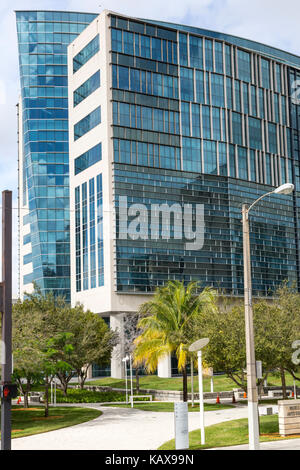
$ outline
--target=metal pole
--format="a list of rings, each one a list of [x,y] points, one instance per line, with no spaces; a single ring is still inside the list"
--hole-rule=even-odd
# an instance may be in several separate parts
[[[205,444],[205,437],[204,416],[204,412],[203,391],[203,387],[202,366],[202,352],[200,349],[197,353],[198,357],[198,370],[199,390],[199,401],[200,421],[201,442],[201,446]]]
[[[297,399],[297,392],[296,383],[295,378],[293,382],[294,382],[294,399]]]
[[[258,410],[258,402],[256,382],[256,364],[255,359],[254,336],[252,300],[251,262],[250,253],[250,240],[249,231],[248,208],[247,204],[243,204],[242,211],[243,235],[243,247],[244,269],[244,291],[245,313],[246,352],[247,372],[248,417],[249,439],[249,450],[259,450],[259,433]]]
[[[2,333],[2,384],[11,383],[12,363],[12,191],[2,191],[2,269],[3,291]],[[1,450],[11,450],[11,399],[5,399],[1,398]]]
[[[213,374],[211,377],[211,393],[214,393],[214,387]]]
[[[127,360],[124,361],[125,373],[125,379],[126,395],[126,404],[128,404],[128,387],[127,372]]]
[[[129,358],[130,362],[130,373],[131,389],[131,408],[133,408],[133,384],[132,367],[132,358],[131,354]]]
[[[193,363],[193,359],[191,359],[191,393],[192,403],[192,407],[194,407],[194,378]]]

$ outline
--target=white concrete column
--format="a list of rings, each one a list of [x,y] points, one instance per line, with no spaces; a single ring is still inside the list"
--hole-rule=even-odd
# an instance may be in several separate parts
[[[171,378],[172,374],[171,373],[171,356],[172,355],[168,354],[160,360],[159,359],[157,373],[158,373],[158,377],[165,378]]]
[[[87,379],[91,379],[93,378],[92,371],[93,368],[91,364],[88,368],[87,373]]]
[[[110,317],[110,328],[118,332],[120,338],[119,343],[113,350],[111,360],[111,378],[124,378],[124,369],[122,360],[124,356],[124,313],[118,314],[112,314]]]

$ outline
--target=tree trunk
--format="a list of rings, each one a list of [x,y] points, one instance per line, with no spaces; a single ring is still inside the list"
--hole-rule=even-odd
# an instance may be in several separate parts
[[[287,397],[286,381],[285,376],[285,372],[283,367],[280,367],[281,382],[282,384],[283,399],[286,399]]]
[[[77,371],[79,381],[80,389],[83,390],[84,388],[85,382],[87,378],[87,372],[83,372],[81,368],[79,371]]]
[[[135,371],[136,381],[136,393],[138,394],[140,390],[139,372],[139,368],[137,366]]]
[[[184,366],[183,370],[182,368],[183,385],[183,401],[186,402],[188,401],[188,397],[187,380],[187,373],[186,366]]]
[[[49,379],[47,375],[45,378],[45,413],[44,415],[46,419],[49,415]]]

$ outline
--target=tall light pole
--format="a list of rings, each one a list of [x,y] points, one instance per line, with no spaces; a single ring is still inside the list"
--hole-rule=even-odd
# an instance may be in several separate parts
[[[128,402],[128,385],[127,368],[127,362],[129,359],[129,357],[127,356],[122,359],[122,362],[124,362],[125,375],[125,379],[126,395],[126,405]]]
[[[245,314],[246,349],[247,377],[248,415],[249,441],[249,450],[259,450],[259,429],[258,406],[258,400],[256,382],[256,370],[253,321],[252,294],[251,264],[250,251],[249,220],[249,213],[253,206],[259,202],[263,198],[269,195],[276,194],[290,194],[294,189],[294,185],[290,183],[286,183],[272,191],[265,194],[256,200],[249,208],[247,204],[243,204],[242,209],[243,237],[244,278],[244,292]]]
[[[10,394],[5,395],[3,387],[6,386],[6,392],[11,383],[12,367],[12,191],[2,191],[2,278],[0,298],[1,309],[0,307],[2,334],[2,349],[1,373],[2,388],[1,399],[1,450],[11,450],[11,398]]]
[[[209,342],[209,338],[203,338],[198,340],[191,344],[189,348],[189,352],[197,352],[198,360],[198,370],[199,392],[199,402],[200,422],[201,442],[201,446],[205,444],[205,432],[204,415],[204,411],[203,388],[202,365],[202,348],[206,346]]]

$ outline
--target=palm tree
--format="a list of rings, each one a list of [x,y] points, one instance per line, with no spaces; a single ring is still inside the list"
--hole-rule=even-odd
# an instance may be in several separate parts
[[[138,325],[143,331],[141,335],[135,340],[136,347],[134,352],[135,364],[144,364],[149,373],[153,373],[157,369],[158,361],[167,355],[175,352],[178,360],[178,369],[182,372],[183,380],[183,400],[187,401],[188,397],[187,392],[187,365],[191,356],[188,351],[188,347],[196,338],[197,333],[192,326],[199,315],[206,309],[215,309],[216,292],[209,288],[205,288],[199,295],[199,286],[197,282],[191,282],[185,287],[184,282],[176,281],[169,281],[164,287],[156,289],[153,299],[141,305],[139,312],[141,318]]]

